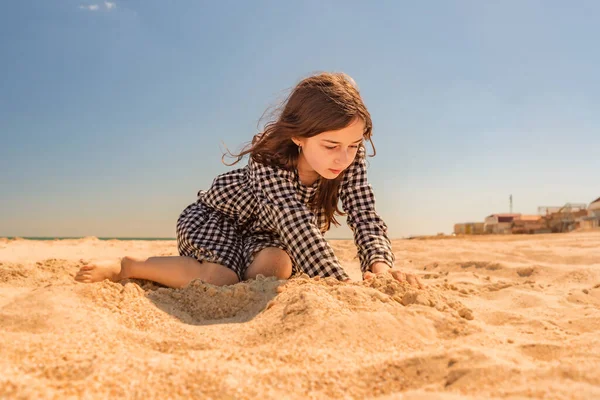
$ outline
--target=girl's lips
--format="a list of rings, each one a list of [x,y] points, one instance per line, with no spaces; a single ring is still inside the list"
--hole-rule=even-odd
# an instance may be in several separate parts
[[[336,174],[338,174],[342,171],[341,170],[337,170],[331,169],[329,170]]]

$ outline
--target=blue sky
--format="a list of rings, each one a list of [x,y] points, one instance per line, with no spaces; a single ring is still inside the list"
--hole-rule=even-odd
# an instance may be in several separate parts
[[[376,192],[378,210],[388,224],[391,237],[449,232],[455,222],[482,221],[487,214],[508,211],[510,193],[514,198],[514,212],[537,213],[537,206],[591,201],[600,195],[600,53],[596,47],[600,31],[600,3],[593,1],[374,1],[221,1],[217,2],[136,0],[107,2],[66,0],[10,0],[3,3],[0,18],[0,236],[97,236],[174,237],[176,218],[185,206],[194,201],[197,190],[208,187],[215,175],[231,169],[220,163],[222,141],[233,150],[250,140],[265,109],[276,104],[299,79],[318,71],[345,71],[357,81],[373,119],[377,157],[370,159],[369,178]],[[331,231],[328,237],[350,237],[346,227]]]

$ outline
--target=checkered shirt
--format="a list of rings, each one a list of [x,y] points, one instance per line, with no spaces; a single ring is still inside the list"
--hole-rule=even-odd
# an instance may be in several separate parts
[[[228,172],[218,176],[208,191],[199,191],[199,201],[233,220],[240,229],[240,233],[245,236],[256,234],[262,232],[271,232],[277,234],[286,247],[297,270],[305,273],[312,277],[317,276],[325,277],[330,276],[343,280],[348,278],[329,244],[323,235],[326,231],[326,218],[324,212],[312,212],[308,205],[315,194],[319,181],[308,187],[301,183],[297,170],[289,170],[265,165],[250,159],[246,167]],[[344,173],[344,177],[339,189],[339,196],[343,209],[347,214],[347,223],[353,232],[362,272],[366,272],[374,262],[381,261],[393,267],[394,258],[387,232],[387,226],[375,210],[375,197],[371,186],[367,180],[365,151],[362,145],[353,163]]]

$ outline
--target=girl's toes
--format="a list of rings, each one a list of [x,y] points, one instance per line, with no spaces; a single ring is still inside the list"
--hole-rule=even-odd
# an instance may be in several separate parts
[[[80,272],[75,275],[75,280],[79,281],[83,281],[91,278],[91,275],[88,273],[84,273]]]

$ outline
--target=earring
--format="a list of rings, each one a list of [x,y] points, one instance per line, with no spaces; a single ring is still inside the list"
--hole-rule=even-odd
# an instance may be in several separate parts
[[[302,151],[302,146],[300,145],[298,145],[298,153],[299,155]]]

